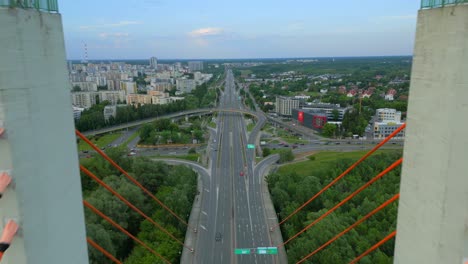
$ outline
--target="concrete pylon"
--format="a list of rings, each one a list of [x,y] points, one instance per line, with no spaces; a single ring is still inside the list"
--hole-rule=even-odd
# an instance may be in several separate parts
[[[8,171],[14,181],[0,200],[0,223],[2,228],[8,219],[14,219],[19,223],[20,232],[4,255],[2,264],[83,264],[88,263],[84,218],[76,141],[70,93],[71,88],[68,80],[62,23],[60,14],[32,9],[24,9],[12,7],[0,7],[0,126],[6,130],[0,138],[0,171]],[[55,1],[36,1],[41,5],[45,3],[49,5]]]
[[[462,264],[468,256],[468,79],[468,3],[438,8],[419,10],[410,91],[408,116],[401,185],[401,195],[398,212],[397,231],[394,263],[403,264],[423,263],[428,264]]]

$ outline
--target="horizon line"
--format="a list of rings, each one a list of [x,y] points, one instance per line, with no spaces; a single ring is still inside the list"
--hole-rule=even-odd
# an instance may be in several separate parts
[[[371,55],[369,56],[328,56],[306,57],[262,57],[240,58],[156,58],[162,61],[168,60],[169,61],[175,60],[192,61],[204,60],[208,61],[221,60],[275,60],[298,59],[315,59],[338,58],[368,58],[391,57],[411,57],[414,55]],[[99,61],[97,60],[106,61],[113,61],[124,60],[128,61],[132,60],[134,61],[145,60],[149,60],[151,57],[147,58],[131,58],[133,59],[128,58],[110,59],[111,58],[88,59],[88,61]],[[71,59],[67,58],[67,61],[81,61],[84,59]]]

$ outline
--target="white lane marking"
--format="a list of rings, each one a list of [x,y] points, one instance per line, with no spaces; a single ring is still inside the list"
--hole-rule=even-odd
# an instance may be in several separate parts
[[[204,211],[201,212],[205,215],[206,215],[208,214]]]
[[[206,227],[205,227],[202,225],[199,226],[206,231],[207,230]]]
[[[205,189],[207,188],[203,189],[207,192],[210,192],[209,189]]]

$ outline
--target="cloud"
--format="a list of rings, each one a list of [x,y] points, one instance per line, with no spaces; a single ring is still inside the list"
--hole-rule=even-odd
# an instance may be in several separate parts
[[[140,21],[120,21],[116,23],[103,24],[95,25],[80,26],[79,28],[83,30],[93,29],[100,28],[110,28],[121,27],[131,25],[135,25],[144,24]]]
[[[118,32],[116,33],[101,33],[100,32],[99,37],[104,39],[109,38],[121,38],[128,37],[129,35],[128,33]]]
[[[190,32],[189,33],[190,36],[195,37],[199,37],[210,36],[219,35],[223,33],[223,29],[219,28],[209,27],[207,28],[202,28],[194,30]]]

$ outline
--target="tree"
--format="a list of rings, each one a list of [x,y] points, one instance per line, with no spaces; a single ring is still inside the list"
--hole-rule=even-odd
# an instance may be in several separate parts
[[[266,157],[270,155],[271,153],[271,149],[270,149],[266,147],[264,148],[263,149],[263,157]]]
[[[336,131],[336,125],[330,123],[326,123],[323,128],[322,130],[322,134],[327,137],[331,137],[335,135]]]
[[[293,154],[291,149],[284,149],[279,152],[280,159],[279,157],[279,162],[282,163],[288,162],[294,160],[294,154]]]
[[[333,109],[335,110],[332,110],[332,114],[333,118],[334,121],[338,121],[339,119],[339,111],[337,109]]]

